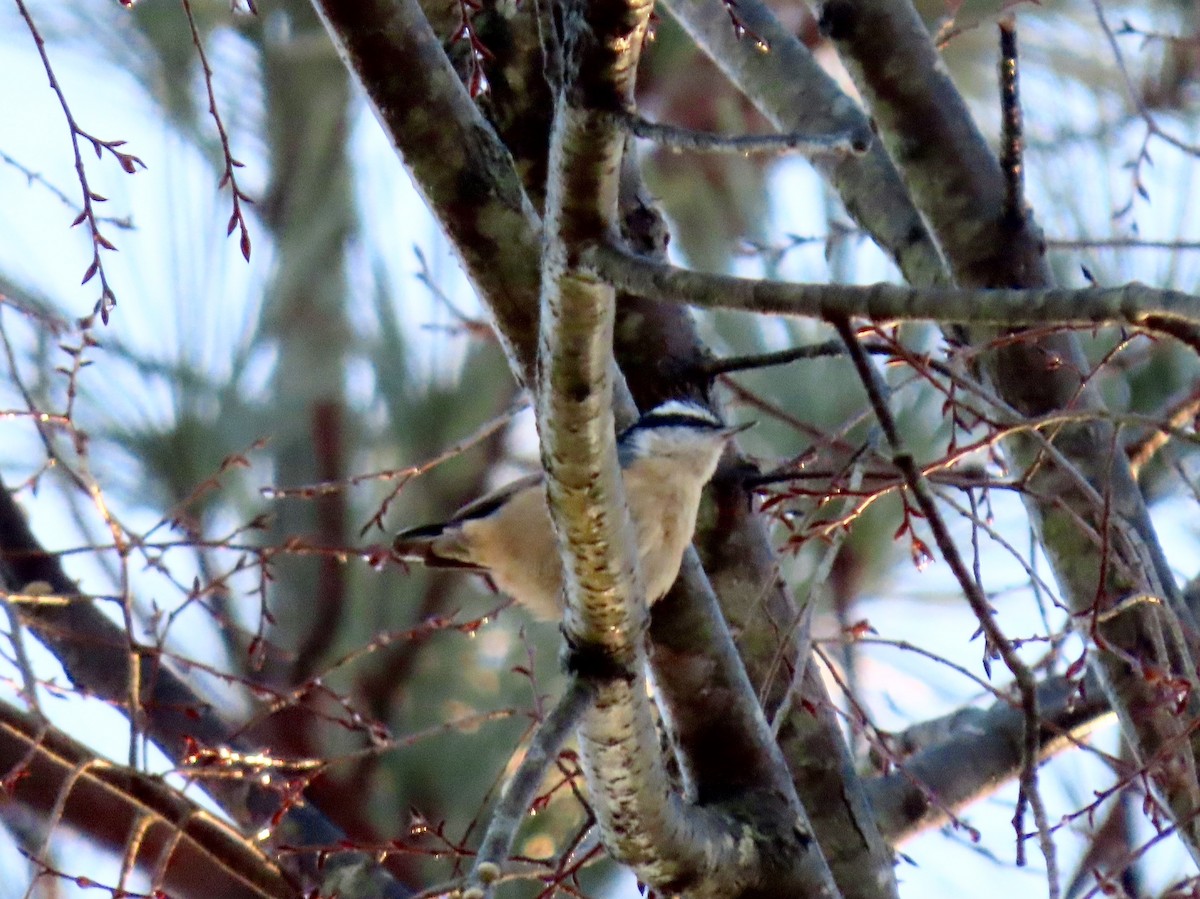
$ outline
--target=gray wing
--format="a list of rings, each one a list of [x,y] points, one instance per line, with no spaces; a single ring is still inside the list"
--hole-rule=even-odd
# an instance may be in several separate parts
[[[462,507],[448,521],[401,530],[396,536],[393,545],[393,552],[402,559],[421,562],[428,567],[451,568],[480,572],[488,570],[470,561],[465,548],[456,537],[457,526],[463,522],[487,517],[500,507],[514,494],[538,484],[543,474],[539,472],[518,479]]]
[[[540,483],[543,477],[543,472],[535,472],[507,484],[495,491],[471,502],[459,509],[442,527],[459,523],[467,520],[483,518],[489,515],[502,505],[514,494]]]

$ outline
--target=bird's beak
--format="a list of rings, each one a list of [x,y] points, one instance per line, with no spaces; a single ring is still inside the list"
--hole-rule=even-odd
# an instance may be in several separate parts
[[[738,434],[743,432],[755,426],[756,421],[752,421],[724,428],[719,434],[726,439],[730,439]]]

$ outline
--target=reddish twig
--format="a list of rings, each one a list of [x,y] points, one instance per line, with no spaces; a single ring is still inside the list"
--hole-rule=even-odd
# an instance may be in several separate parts
[[[234,170],[245,165],[232,156],[228,134],[217,107],[213,83],[213,75],[193,13],[190,0],[180,0],[190,28],[191,38],[201,64],[208,102],[208,110],[215,124],[221,144],[224,164],[224,170],[218,185],[219,190],[229,185],[232,201],[232,212],[227,227],[227,235],[232,233],[236,227],[240,232],[239,247],[245,260],[249,262],[251,251],[251,239],[241,203],[253,204],[253,200],[238,186]],[[252,13],[255,7],[250,6]]]
[[[101,287],[101,294],[95,305],[93,314],[99,314],[103,322],[107,324],[110,311],[116,305],[116,297],[103,266],[101,250],[115,251],[116,247],[100,231],[100,220],[95,211],[95,204],[106,202],[106,198],[91,188],[81,152],[81,140],[90,143],[98,159],[108,152],[127,174],[133,174],[140,168],[146,168],[145,163],[137,156],[119,149],[126,142],[122,140],[103,140],[82,129],[77,122],[51,64],[44,40],[23,0],[16,0],[17,7],[34,41],[51,89],[55,93],[69,129],[76,173],[81,187],[82,209],[72,223],[73,227],[86,222],[90,232],[92,247],[92,259],[85,272],[81,283],[85,284],[98,275]]]
[[[932,533],[943,558],[950,567],[977,619],[986,641],[985,660],[993,653],[1002,659],[1016,681],[1025,718],[1023,754],[1020,778],[1020,791],[1013,821],[1019,837],[1023,837],[1022,817],[1026,804],[1032,809],[1046,863],[1050,899],[1057,899],[1059,892],[1056,848],[1050,836],[1048,817],[1037,786],[1037,769],[1039,757],[1039,718],[1035,678],[994,619],[992,608],[965,565],[937,507],[931,490],[904,444],[885,398],[884,387],[848,320],[834,317],[831,322],[844,342],[887,441],[894,454],[894,462],[904,475],[905,482]],[[1017,840],[1018,865],[1024,862],[1023,838]]]

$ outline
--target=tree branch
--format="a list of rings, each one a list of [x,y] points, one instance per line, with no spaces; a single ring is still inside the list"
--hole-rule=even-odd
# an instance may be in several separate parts
[[[1200,713],[1194,657],[1196,623],[1183,603],[1126,459],[1117,453],[1116,434],[1107,422],[1097,421],[1056,433],[1053,446],[1068,464],[1047,464],[1043,446],[1018,436],[1004,446],[1014,468],[1027,473],[1026,505],[1067,602],[1099,650],[1093,657],[1106,695],[1120,718],[1123,732],[1172,815],[1193,858],[1200,859],[1200,785],[1196,782],[1200,737],[1185,724]],[[1044,287],[1051,283],[1040,233],[1030,214],[1017,221],[1005,215],[1006,184],[1003,172],[969,114],[911,3],[888,0],[827,0],[821,10],[821,29],[833,40],[878,124],[880,135],[943,250],[958,284],[969,287]],[[1090,381],[1090,369],[1074,335],[1064,334],[1007,343],[981,360],[1003,398],[1025,416],[1036,416],[1063,409],[1103,409],[1103,401]],[[1106,297],[1113,304],[1104,317],[1172,334],[1197,347],[1194,298],[1162,292],[1150,301],[1141,286],[1130,286]],[[1186,715],[1162,684],[1187,684]],[[1177,307],[1163,317],[1138,307],[1148,302]],[[1165,604],[1127,601],[1145,595],[1163,597]],[[980,299],[1003,308],[1005,296],[989,294]],[[1039,306],[1053,306],[1057,292],[1048,291]],[[987,329],[971,338],[986,342]]]
[[[541,241],[539,218],[525,193],[510,154],[464,88],[415,0],[313,0],[347,67],[358,77],[382,126],[427,199],[429,207],[451,239],[475,288],[488,302],[515,372],[521,372],[527,386],[534,381],[532,365],[536,353],[537,309],[532,299],[538,294]]]
[[[212,706],[166,665],[155,649],[131,644],[133,638],[82,595],[56,559],[39,544],[8,490],[0,482],[0,574],[4,583],[20,585],[22,592],[31,593],[30,586],[37,584],[46,601],[21,605],[20,611],[27,629],[55,655],[73,684],[129,715],[131,652],[139,669],[140,703],[147,735],[174,762],[181,765],[197,745],[210,748],[241,746]],[[252,780],[217,778],[206,781],[205,788],[235,820],[248,829],[255,829],[279,810],[276,796]],[[291,804],[275,831],[276,837],[298,846],[336,844],[345,835],[311,805]],[[406,893],[367,854],[347,853],[337,860],[337,866],[360,864],[381,879],[379,895],[400,896]],[[57,597],[69,599],[65,602],[53,602]]]
[[[767,791],[744,791],[718,806],[687,803],[670,786],[660,753],[644,681],[643,635],[648,616],[636,574],[612,433],[610,352],[615,305],[613,288],[576,268],[578,247],[615,232],[623,133],[613,127],[610,113],[632,105],[633,78],[650,11],[649,3],[611,1],[567,4],[563,11],[566,83],[559,99],[552,139],[544,253],[539,413],[550,504],[562,544],[569,601],[564,624],[573,668],[596,684],[597,700],[580,729],[581,756],[606,846],[653,888],[704,896],[760,895],[766,884],[781,892],[801,890],[812,896],[836,893],[823,859],[796,828],[803,815],[777,765]],[[744,697],[749,684],[733,670],[734,685]],[[760,712],[759,746],[771,746]],[[742,845],[749,835],[755,849]]]
[[[866,781],[866,788],[880,826],[890,843],[899,844],[927,830],[947,823],[950,814],[989,794],[1019,774],[1023,763],[1026,715],[1015,702],[1003,698],[986,709],[968,709],[920,726],[924,731],[941,732],[940,738],[924,745],[888,773]],[[1038,739],[1040,760],[1045,760],[1079,744],[1112,714],[1094,678],[1081,693],[1075,682],[1059,677],[1044,681],[1037,687],[1037,704],[1041,712]]]
[[[1176,337],[1200,352],[1200,297],[1179,291],[1153,288],[1137,282],[1115,287],[1015,289],[916,288],[886,283],[865,286],[830,284],[798,284],[697,272],[640,257],[611,244],[595,244],[581,252],[581,263],[587,271],[629,293],[711,309],[725,309],[813,318],[836,316],[862,317],[877,323],[917,321],[1000,326],[1054,325],[1088,327],[1103,324],[1132,325]]]
[[[707,503],[696,533],[697,548],[721,605],[722,619],[737,638],[737,647],[759,700],[757,704],[770,723],[793,788],[801,799],[818,844],[845,899],[878,899],[896,894],[892,852],[878,832],[841,729],[836,709],[813,661],[793,592],[780,578],[780,561],[773,549],[766,517],[757,511],[746,487],[745,469],[732,468],[713,479],[711,509]],[[705,687],[701,681],[703,658],[694,659],[684,637],[690,635],[694,644],[712,639],[704,627],[678,628],[667,635],[659,620],[675,606],[669,597],[656,605],[652,633],[655,670],[667,671],[684,683],[673,688],[703,695],[707,702],[691,701],[698,722],[672,722],[674,732],[683,731],[697,746],[692,755],[706,762],[704,783],[731,784],[746,773],[746,762],[771,757],[755,744],[743,745],[737,737],[719,730],[740,706],[713,689],[721,682],[707,675],[713,686]],[[679,585],[694,592],[686,565]],[[802,694],[802,702],[790,702],[789,695],[794,688]],[[662,689],[664,677],[655,680]]]
[[[817,155],[812,162],[839,193],[847,211],[895,261],[912,285],[927,286],[947,283],[945,269],[940,254],[882,144],[871,139],[871,123],[856,102],[847,96],[795,35],[781,25],[772,12],[759,0],[738,0],[731,8],[719,0],[667,0],[665,7],[737,88],[783,133],[847,133],[872,144],[864,155]],[[735,10],[736,19],[752,39],[741,39],[730,23],[730,8]]]
[[[38,718],[0,702],[0,776],[5,786],[5,800],[20,802],[45,821],[48,831],[64,823],[121,856],[132,851],[131,863],[151,876],[153,887],[174,895],[197,897],[223,896],[232,899],[294,899],[298,890],[252,840],[243,836],[158,778],[111,763]],[[139,834],[136,845],[129,844],[134,833]]]
[[[1018,834],[1017,855],[1019,863],[1024,863],[1023,814],[1026,803],[1032,808],[1043,854],[1046,862],[1049,896],[1054,899],[1060,895],[1057,858],[1043,801],[1037,787],[1037,768],[1039,757],[1039,715],[1035,677],[994,619],[992,609],[979,584],[971,576],[936,505],[930,488],[905,446],[885,397],[886,387],[877,371],[872,366],[848,319],[840,318],[831,322],[845,344],[893,455],[893,461],[903,474],[907,487],[933,533],[938,548],[957,580],[986,640],[985,657],[997,654],[1012,674],[1019,692],[1024,719],[1020,775],[1021,790],[1014,819]]]
[[[503,795],[493,811],[463,892],[463,899],[484,899],[492,894],[492,885],[503,875],[502,866],[509,853],[519,827],[528,814],[530,806],[547,771],[557,757],[559,751],[596,697],[589,684],[573,679],[552,711],[538,726],[519,766],[506,784]]]
[[[651,122],[639,116],[628,113],[618,113],[613,117],[621,127],[636,137],[654,142],[675,151],[738,155],[764,154],[781,155],[789,153],[811,156],[822,154],[861,154],[867,151],[869,143],[862,133],[840,132],[810,135],[803,133],[728,136],[695,130],[667,124]]]
[[[564,623],[570,669],[595,686],[596,701],[579,728],[581,756],[604,844],[617,859],[633,867],[644,883],[671,889],[724,871],[725,881],[737,873],[737,861],[727,850],[705,860],[704,845],[720,846],[718,821],[710,814],[691,814],[670,787],[660,751],[644,678],[644,634],[649,617],[641,586],[616,453],[612,407],[613,375],[612,348],[615,296],[612,288],[575,270],[574,255],[580,241],[614,233],[624,136],[610,118],[592,111],[620,110],[632,101],[633,77],[649,17],[650,4],[609,0],[590,4],[568,2],[562,6],[563,41],[573,52],[562,61],[567,80],[558,99],[551,137],[543,275],[538,395],[538,416],[550,511],[560,538],[568,600]]]

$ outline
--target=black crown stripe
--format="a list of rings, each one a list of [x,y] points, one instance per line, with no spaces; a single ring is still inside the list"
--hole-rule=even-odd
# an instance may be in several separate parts
[[[725,426],[714,419],[702,414],[672,413],[648,413],[623,433],[627,434],[634,431],[672,427],[705,428],[712,430],[720,430]]]

